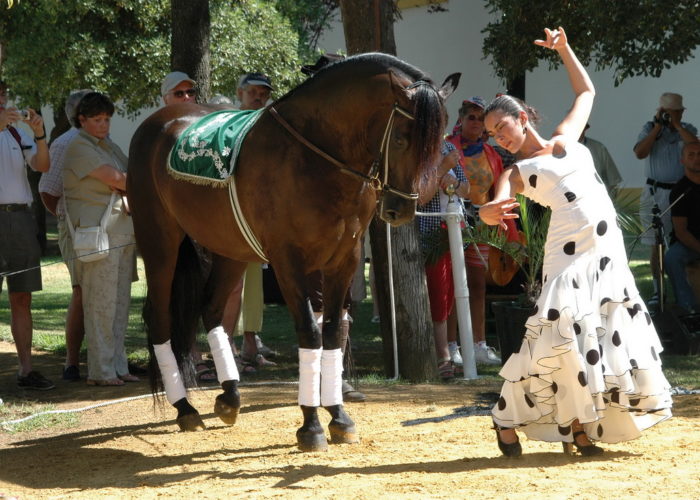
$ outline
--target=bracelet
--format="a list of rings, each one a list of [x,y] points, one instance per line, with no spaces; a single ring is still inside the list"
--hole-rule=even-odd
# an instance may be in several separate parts
[[[36,137],[34,139],[35,142],[41,140],[45,139],[46,138],[46,134],[44,134],[44,135]]]

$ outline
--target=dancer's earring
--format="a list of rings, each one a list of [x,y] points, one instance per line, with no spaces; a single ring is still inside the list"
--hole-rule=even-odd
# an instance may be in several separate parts
[[[524,135],[525,133],[526,135],[527,129],[526,125],[525,127],[524,125],[522,129]]]

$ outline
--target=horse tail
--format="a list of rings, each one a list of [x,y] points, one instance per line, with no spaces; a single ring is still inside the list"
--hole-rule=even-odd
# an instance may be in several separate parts
[[[442,100],[436,88],[428,82],[415,85],[416,90],[413,99],[415,105],[412,135],[417,162],[421,167],[421,187],[425,186],[428,181],[434,177],[434,171],[438,164],[443,132],[445,128],[447,119]]]
[[[195,341],[201,315],[203,303],[205,276],[203,261],[204,257],[199,254],[192,240],[186,236],[180,245],[171,290],[170,311],[171,327],[170,336],[171,346],[186,388],[195,384],[195,376],[193,363],[190,353]],[[160,372],[154,352],[151,336],[148,334],[149,365],[150,383],[152,392],[156,394],[164,389]],[[153,313],[150,298],[146,298],[142,312],[147,331],[152,327]]]

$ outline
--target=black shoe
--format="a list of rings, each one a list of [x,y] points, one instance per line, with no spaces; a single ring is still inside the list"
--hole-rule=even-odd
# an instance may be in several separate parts
[[[505,443],[501,440],[500,435],[500,431],[510,429],[508,428],[501,427],[494,423],[494,427],[493,428],[496,432],[497,436],[497,440],[498,446],[502,454],[507,457],[520,457],[522,454],[522,449],[521,445],[519,441],[512,443]]]
[[[359,391],[355,390],[353,386],[348,383],[347,381],[343,380],[342,383],[342,394],[344,402],[365,402],[366,398],[365,394]]]
[[[55,388],[55,386],[52,382],[36,371],[31,371],[25,376],[17,375],[17,385],[21,388],[33,390],[50,390]]]
[[[79,381],[81,378],[78,366],[72,365],[64,367],[62,376],[63,380],[74,382],[72,381]]]
[[[579,445],[576,441],[576,437],[580,435],[585,435],[585,433],[582,429],[573,433],[573,443],[562,442],[564,453],[568,455],[573,455],[573,448],[575,447],[581,454],[583,456],[587,457],[599,455],[603,453],[604,449],[597,446],[591,443],[586,445]]]

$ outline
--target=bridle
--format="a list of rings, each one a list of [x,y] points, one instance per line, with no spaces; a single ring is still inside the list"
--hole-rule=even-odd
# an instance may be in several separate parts
[[[345,164],[322,150],[306,139],[281,116],[272,105],[268,109],[271,115],[295,138],[301,143],[337,167],[342,173],[356,177],[367,183],[371,188],[383,194],[390,193],[408,200],[418,200],[418,193],[410,193],[397,189],[389,184],[389,161],[388,146],[397,113],[409,119],[414,120],[415,116],[395,102],[385,128],[378,156],[372,163],[369,173],[365,174],[349,167]],[[380,167],[383,158],[383,176],[380,180]]]

